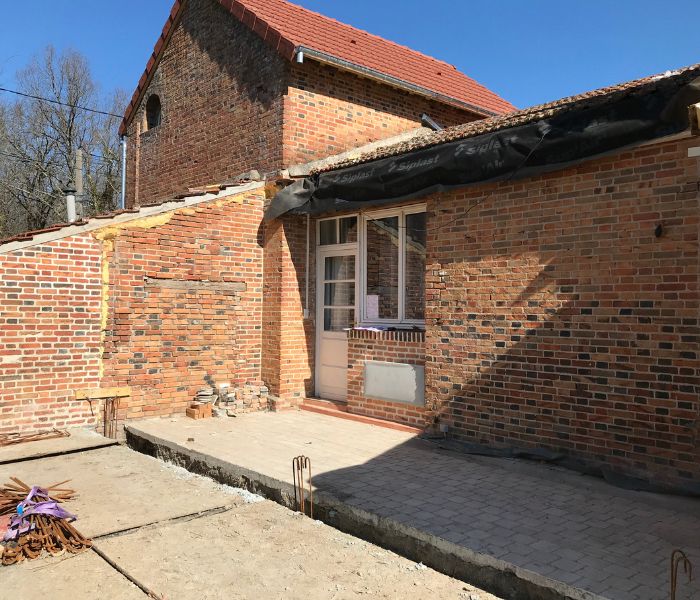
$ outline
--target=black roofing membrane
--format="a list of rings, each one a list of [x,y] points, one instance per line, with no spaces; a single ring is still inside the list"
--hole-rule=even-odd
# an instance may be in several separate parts
[[[688,82],[686,77],[661,77],[655,86],[608,98],[599,97],[573,105],[570,110],[537,121],[358,165],[318,174],[296,182],[280,192],[268,207],[265,218],[271,220],[289,212],[311,214],[360,209],[424,196],[428,194],[476,184],[528,178],[581,163],[619,150],[683,132],[689,128],[688,106],[700,101],[700,77]]]

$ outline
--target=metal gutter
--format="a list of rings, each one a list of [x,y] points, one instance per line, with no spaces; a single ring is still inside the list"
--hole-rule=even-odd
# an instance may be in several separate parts
[[[438,102],[460,108],[485,117],[492,117],[500,114],[431,90],[367,67],[362,66],[314,49],[303,46],[298,46],[295,51],[297,55],[301,54],[302,60],[307,57],[323,64],[327,64],[382,83],[406,91],[429,98]]]

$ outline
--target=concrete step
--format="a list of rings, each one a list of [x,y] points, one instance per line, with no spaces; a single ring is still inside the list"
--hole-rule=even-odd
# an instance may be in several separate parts
[[[300,407],[301,410],[334,417],[373,425],[394,430],[418,434],[424,433],[422,429],[403,424],[376,418],[354,414],[341,410],[321,406],[314,404],[308,404],[305,402]]]

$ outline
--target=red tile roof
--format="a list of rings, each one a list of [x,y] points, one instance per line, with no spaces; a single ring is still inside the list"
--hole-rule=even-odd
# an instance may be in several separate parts
[[[443,62],[284,0],[218,0],[223,7],[262,38],[284,58],[292,60],[300,47],[327,55],[335,59],[422,89],[471,108],[475,113],[488,116],[508,113],[515,110],[514,106],[493,92],[447,63]],[[182,0],[176,0],[166,24],[125,114],[120,130],[123,135],[178,18],[183,4]]]

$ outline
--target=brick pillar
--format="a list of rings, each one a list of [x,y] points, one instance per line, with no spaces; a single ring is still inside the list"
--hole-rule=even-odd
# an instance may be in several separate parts
[[[263,346],[262,367],[262,376],[272,395],[279,398],[281,407],[296,405],[304,396],[313,393],[313,365],[314,335],[312,319],[303,319],[306,259],[306,217],[288,216],[268,224],[265,231],[264,268]]]

